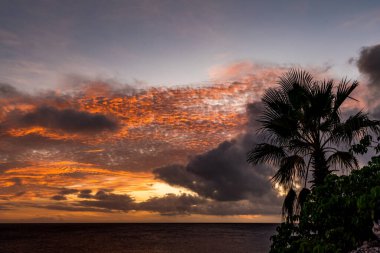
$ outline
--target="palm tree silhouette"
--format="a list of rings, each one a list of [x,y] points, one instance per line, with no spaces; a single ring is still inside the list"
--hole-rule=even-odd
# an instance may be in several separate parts
[[[257,145],[249,152],[247,161],[253,165],[264,163],[277,167],[277,171],[272,178],[273,183],[277,183],[285,188],[288,192],[283,205],[283,215],[287,214],[287,219],[293,216],[295,200],[297,196],[294,189],[296,183],[303,182],[304,188],[300,193],[298,199],[301,205],[309,191],[306,187],[311,173],[311,179],[312,186],[320,185],[328,174],[333,172],[332,168],[344,168],[353,169],[358,167],[358,160],[349,148],[353,141],[357,140],[372,132],[379,132],[379,121],[370,120],[367,114],[360,111],[344,120],[342,118],[341,107],[346,100],[353,99],[350,95],[358,85],[357,80],[351,83],[344,78],[337,86],[333,80],[321,81],[315,81],[309,72],[293,69],[281,77],[278,83],[280,87],[268,89],[263,98],[264,110],[258,121],[263,125],[258,131],[263,134],[265,142]]]

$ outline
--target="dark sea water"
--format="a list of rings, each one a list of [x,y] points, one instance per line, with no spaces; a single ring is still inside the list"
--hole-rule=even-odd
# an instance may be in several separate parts
[[[276,224],[197,224],[190,223],[146,224],[113,223],[109,224],[80,224],[0,224],[0,253],[48,253],[74,253],[78,252],[105,253],[201,253],[205,252],[216,253],[263,253],[269,251],[270,243],[269,238],[275,232]]]

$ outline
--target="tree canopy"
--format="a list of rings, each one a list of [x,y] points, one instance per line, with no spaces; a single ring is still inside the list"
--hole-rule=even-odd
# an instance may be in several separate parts
[[[359,141],[370,134],[379,132],[379,121],[371,120],[366,113],[359,111],[351,115],[344,113],[342,109],[343,104],[349,100],[357,100],[351,96],[359,84],[356,80],[352,82],[344,79],[337,83],[333,80],[315,80],[310,73],[300,70],[292,70],[280,77],[277,87],[268,89],[261,100],[264,106],[262,114],[258,120],[261,125],[259,131],[264,137],[264,142],[257,144],[248,154],[247,161],[253,165],[265,163],[278,169],[272,178],[273,182],[279,184],[289,191],[284,203],[284,209],[293,213],[292,203],[295,199],[296,195],[293,189],[296,183],[302,183],[306,188],[307,182],[311,182],[313,186],[321,185],[326,177],[335,170],[344,169],[353,169],[358,168],[358,161],[351,147],[353,143]],[[308,194],[307,189],[303,193]],[[299,195],[299,199],[305,198]]]

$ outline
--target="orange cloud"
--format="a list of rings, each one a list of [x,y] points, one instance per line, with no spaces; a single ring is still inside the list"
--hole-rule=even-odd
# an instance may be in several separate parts
[[[168,193],[180,194],[187,191],[182,188],[170,186],[154,178],[152,169],[174,163],[185,164],[191,156],[212,149],[223,141],[231,139],[243,131],[247,123],[246,109],[247,103],[259,100],[264,89],[273,85],[282,68],[260,68],[242,64],[238,64],[227,69],[224,76],[243,77],[237,81],[196,87],[154,88],[137,91],[98,81],[94,83],[80,81],[79,85],[71,91],[51,91],[34,95],[22,93],[11,89],[12,95],[0,97],[0,118],[2,129],[0,161],[0,204],[6,204],[17,210],[31,201],[38,206],[50,205],[59,199],[66,203],[73,203],[79,199],[74,195],[68,195],[64,198],[50,199],[63,189],[87,190],[112,189],[115,194],[127,194],[133,197],[137,203],[153,197],[161,197]],[[118,128],[113,131],[101,131],[94,133],[79,131],[70,131],[55,124],[37,122],[40,117],[33,117],[33,125],[21,125],[18,120],[26,115],[36,115],[40,107],[51,108],[48,112],[61,112],[69,110],[76,115],[101,115],[114,119],[118,122]],[[91,211],[80,209],[87,215],[91,215]],[[67,215],[68,210],[55,211]],[[48,210],[49,215],[54,211]]]

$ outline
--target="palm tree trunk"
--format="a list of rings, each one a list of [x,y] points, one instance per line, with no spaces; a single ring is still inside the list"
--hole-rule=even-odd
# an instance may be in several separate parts
[[[331,173],[331,172],[328,167],[325,155],[325,153],[322,149],[318,149],[313,152],[312,157],[314,165],[313,176],[314,180],[311,182],[313,182],[313,186],[321,185],[323,182],[326,176]]]

